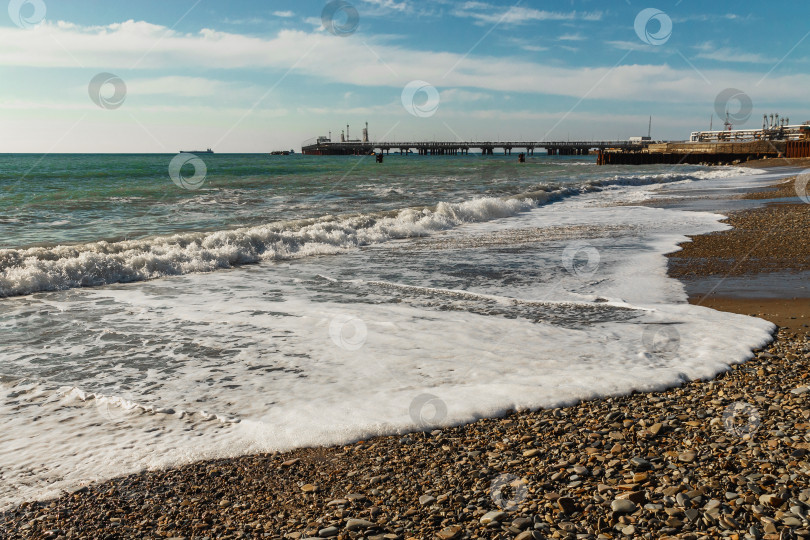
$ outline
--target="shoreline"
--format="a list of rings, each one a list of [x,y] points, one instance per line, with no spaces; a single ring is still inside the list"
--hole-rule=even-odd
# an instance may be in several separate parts
[[[779,326],[796,332],[807,331],[810,324],[810,288],[804,287],[810,277],[810,250],[805,243],[810,234],[810,206],[797,198],[796,177],[789,177],[763,189],[747,193],[737,198],[764,201],[764,205],[748,209],[725,212],[728,217],[721,222],[730,224],[733,229],[694,237],[688,242],[681,245],[681,251],[669,254],[669,275],[682,281],[686,288],[690,303],[724,311],[761,317]]]
[[[147,471],[94,484],[50,501],[26,503],[0,516],[0,530],[10,530],[9,537],[149,536],[307,538],[375,538],[391,540],[414,538],[569,538],[676,537],[693,539],[737,534],[740,538],[754,525],[760,537],[777,539],[781,530],[789,527],[797,537],[810,538],[809,442],[804,437],[810,412],[803,404],[810,381],[804,371],[810,359],[807,325],[782,325],[775,341],[751,359],[708,381],[693,381],[667,391],[598,399],[563,408],[520,412],[432,432],[378,437],[348,445],[198,462],[167,470]],[[689,284],[689,277],[729,274],[727,245],[734,245],[730,256],[739,258],[746,241],[761,241],[763,230],[749,227],[754,221],[766,225],[775,214],[807,220],[808,204],[783,212],[785,204],[731,213],[732,230],[696,237],[670,258],[670,274]],[[802,299],[740,299],[692,295],[691,302],[746,314],[761,313],[786,322],[810,312]],[[791,250],[806,229],[799,223],[777,251],[756,252],[760,261],[772,257],[772,264],[756,266],[801,272],[810,269],[810,260]],[[769,303],[756,311],[751,302]],[[778,302],[791,303],[791,315]]]

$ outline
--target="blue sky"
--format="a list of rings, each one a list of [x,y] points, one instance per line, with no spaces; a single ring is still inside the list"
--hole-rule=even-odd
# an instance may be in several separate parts
[[[617,139],[646,133],[648,116],[653,115],[653,138],[685,139],[692,130],[708,128],[711,115],[729,108],[737,127],[760,127],[763,113],[779,112],[798,124],[810,119],[806,88],[810,88],[810,5],[805,2],[703,2],[666,0],[651,4],[636,1],[502,2],[493,1],[351,0],[334,6],[336,26],[358,24],[345,35],[336,35],[323,26],[324,1],[249,1],[177,0],[124,2],[88,0],[10,0],[8,13],[0,12],[0,110],[3,152],[164,152],[211,147],[220,152],[262,152],[299,147],[304,140],[351,125],[353,139],[368,120],[372,139],[513,140]],[[731,87],[750,98],[751,110],[738,110],[745,98],[715,105],[716,97]],[[89,94],[88,83],[99,73],[111,73],[98,88],[95,103]],[[413,80],[421,90],[403,101],[403,91]],[[112,96],[121,80],[126,87],[123,103]]]

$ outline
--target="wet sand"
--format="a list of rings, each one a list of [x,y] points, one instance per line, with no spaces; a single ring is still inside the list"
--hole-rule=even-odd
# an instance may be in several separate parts
[[[685,282],[692,303],[726,311],[757,316],[794,331],[806,331],[810,322],[810,225],[810,204],[793,202],[797,196],[797,183],[794,177],[777,183],[766,189],[743,195],[743,199],[768,201],[763,207],[728,213],[727,223],[733,226],[731,230],[696,237],[681,246],[682,250],[670,255],[669,274]]]
[[[775,298],[758,299],[694,296],[690,298],[690,302],[712,308],[717,310],[743,314],[754,316],[771,321],[778,326],[797,333],[802,333],[810,331],[810,298],[785,299]]]

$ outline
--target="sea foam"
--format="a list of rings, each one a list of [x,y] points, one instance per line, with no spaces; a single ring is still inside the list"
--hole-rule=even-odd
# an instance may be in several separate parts
[[[82,244],[0,250],[0,297],[23,295],[37,292],[140,281],[168,276],[211,271],[269,260],[284,260],[339,252],[343,250],[405,238],[423,236],[469,223],[484,222],[513,216],[542,204],[547,204],[572,196],[623,186],[642,186],[716,178],[731,177],[740,173],[736,167],[687,173],[673,171],[659,174],[619,175],[606,179],[584,181],[570,186],[548,182],[523,193],[508,197],[483,197],[461,202],[440,202],[433,207],[407,208],[386,212],[337,216],[330,215],[312,219],[271,223],[252,227],[206,232],[194,232],[113,242],[102,241]]]

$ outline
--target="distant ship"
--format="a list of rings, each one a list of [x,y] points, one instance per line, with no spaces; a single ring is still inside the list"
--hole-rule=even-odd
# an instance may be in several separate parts
[[[214,154],[213,149],[209,148],[204,151],[198,151],[200,150],[194,151],[187,151],[181,150],[180,153],[202,154]]]
[[[274,151],[270,152],[270,155],[285,155],[283,156],[290,155],[294,155],[295,151],[292,149],[288,151],[284,150],[285,151]]]

